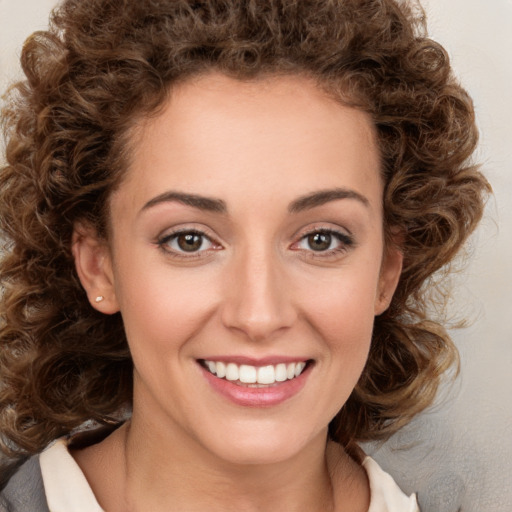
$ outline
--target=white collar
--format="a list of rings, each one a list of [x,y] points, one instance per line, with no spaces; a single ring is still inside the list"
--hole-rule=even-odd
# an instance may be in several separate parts
[[[39,455],[44,486],[50,512],[104,512],[98,503],[82,471],[67,449],[67,439],[61,438]],[[371,502],[368,512],[419,512],[415,493],[409,497],[403,493],[390,475],[382,470],[378,464],[369,456],[364,456],[362,464],[367,473],[370,485],[371,495]]]

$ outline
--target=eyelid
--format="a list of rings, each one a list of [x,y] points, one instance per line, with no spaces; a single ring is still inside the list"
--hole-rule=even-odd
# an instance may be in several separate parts
[[[222,244],[219,243],[214,235],[210,234],[210,230],[203,227],[199,228],[193,225],[186,225],[173,228],[165,231],[156,237],[155,244],[164,252],[168,255],[178,258],[187,259],[191,259],[200,257],[212,250],[218,250],[223,248]],[[190,252],[177,250],[169,247],[168,243],[172,240],[177,238],[181,234],[195,234],[203,237],[209,241],[212,246],[208,248]]]
[[[299,232],[291,246],[292,250],[302,251],[309,254],[308,256],[316,258],[324,258],[345,252],[356,245],[353,235],[348,230],[340,228],[329,227],[322,224],[318,225],[315,225]],[[315,251],[312,249],[304,249],[297,247],[306,237],[318,233],[323,233],[332,235],[339,241],[340,246],[333,249],[329,249],[324,251]]]
[[[318,222],[296,231],[295,235],[292,237],[297,240],[301,239],[309,235],[316,233],[329,233],[340,236],[340,237],[349,239],[354,240],[354,236],[350,230],[346,228],[339,226],[333,226],[330,222],[326,223]]]

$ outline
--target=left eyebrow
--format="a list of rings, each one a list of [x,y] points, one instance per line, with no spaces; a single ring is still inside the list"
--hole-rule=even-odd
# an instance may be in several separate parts
[[[199,195],[179,192],[175,191],[167,191],[151,199],[142,207],[141,211],[148,209],[162,203],[169,202],[176,202],[202,210],[223,214],[227,213],[227,208],[225,203],[223,200],[215,198],[211,198]]]
[[[370,206],[369,200],[361,194],[351,189],[339,188],[322,190],[302,196],[295,200],[289,205],[288,210],[291,213],[297,213],[316,207],[320,206],[332,201],[344,199],[353,199],[358,201],[366,207]]]

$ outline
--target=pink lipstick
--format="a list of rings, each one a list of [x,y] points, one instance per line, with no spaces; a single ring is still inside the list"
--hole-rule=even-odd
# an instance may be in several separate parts
[[[304,386],[314,364],[312,360],[304,360],[288,358],[268,358],[256,360],[242,357],[226,357],[222,358],[206,359],[198,361],[204,376],[213,390],[237,405],[248,407],[268,407],[278,405],[296,395]]]

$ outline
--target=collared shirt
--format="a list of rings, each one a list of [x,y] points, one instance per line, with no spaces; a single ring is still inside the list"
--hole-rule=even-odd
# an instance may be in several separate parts
[[[60,439],[43,452],[39,457],[46,496],[50,512],[104,512],[98,503],[93,492],[80,468],[68,451],[66,439]],[[371,500],[368,512],[419,512],[415,494],[408,497],[403,493],[390,475],[382,470],[378,464],[369,456],[365,456],[362,462],[362,467],[366,470],[370,484]]]

